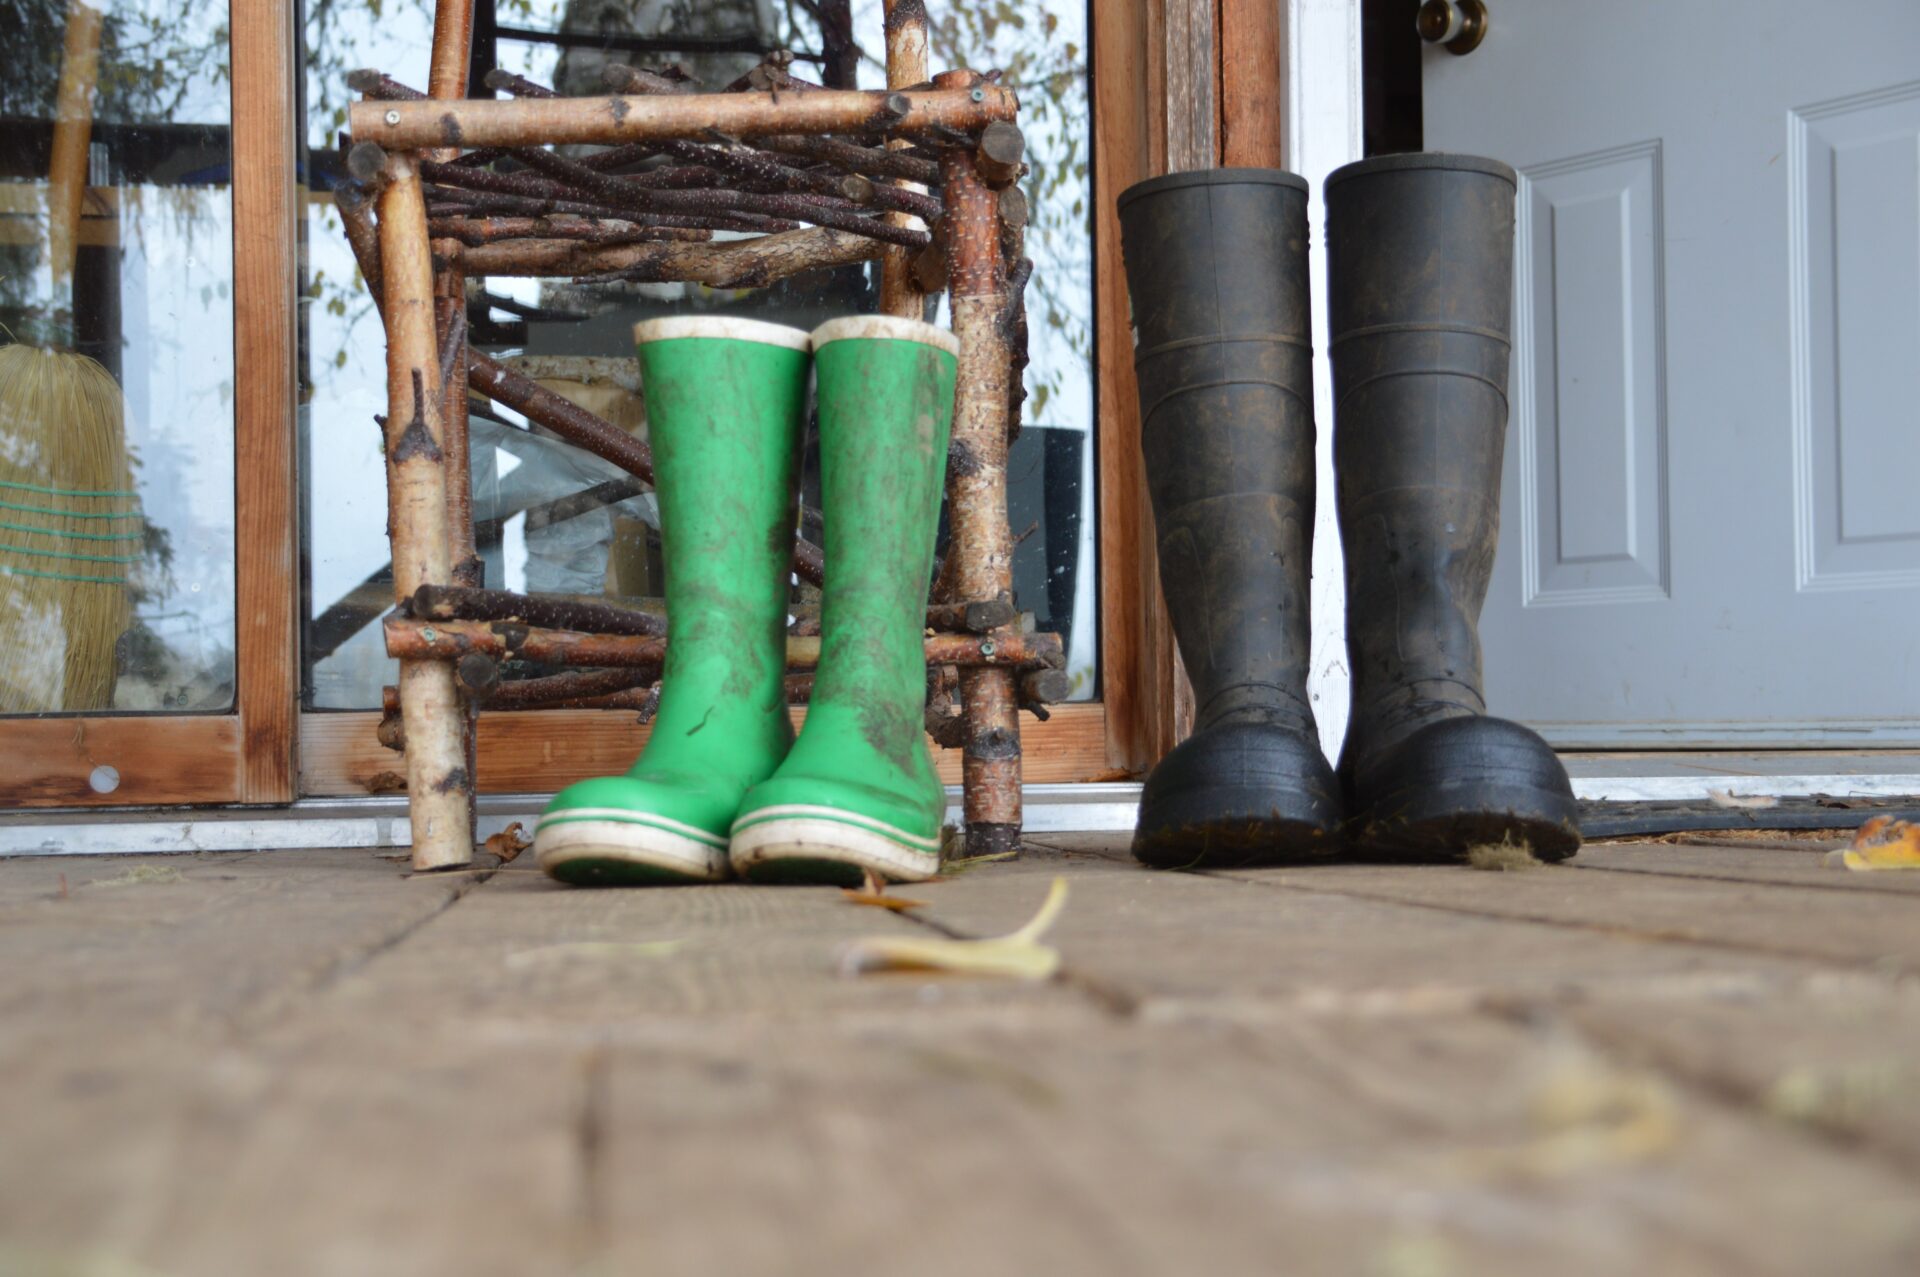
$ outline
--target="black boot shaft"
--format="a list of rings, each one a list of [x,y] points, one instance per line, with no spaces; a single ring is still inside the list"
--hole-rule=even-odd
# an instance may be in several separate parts
[[[1215,866],[1323,858],[1332,852],[1341,817],[1337,785],[1320,747],[1306,690],[1310,637],[1308,605],[1315,474],[1305,181],[1291,174],[1259,169],[1229,169],[1156,178],[1129,189],[1118,200],[1134,312],[1144,458],[1156,527],[1160,575],[1182,660],[1195,690],[1196,731],[1156,766],[1143,788],[1133,854],[1162,867]]]
[[[1157,178],[1128,189],[1118,202],[1134,317],[1144,459],[1155,520],[1161,579],[1181,654],[1195,691],[1196,729],[1227,722],[1266,722],[1312,733],[1312,714],[1304,692],[1310,634],[1307,611],[1314,501],[1311,339],[1307,260],[1307,184],[1295,175],[1267,169],[1223,169]]]
[[[1331,342],[1337,420],[1334,446],[1348,590],[1348,642],[1355,701],[1348,750],[1385,750],[1428,721],[1485,711],[1477,626],[1497,546],[1509,359],[1515,178],[1508,166],[1475,157],[1419,154],[1384,157],[1345,167],[1329,177],[1326,190]]]
[[[1348,650],[1354,701],[1341,766],[1350,816],[1348,843],[1362,854],[1458,860],[1477,845],[1519,843],[1543,858],[1562,858],[1578,848],[1577,811],[1565,771],[1546,742],[1524,726],[1486,715],[1477,627],[1497,548],[1510,343],[1515,174],[1498,162],[1465,156],[1405,155],[1368,160],[1336,171],[1327,181],[1331,352],[1335,387],[1335,458],[1348,594]]]

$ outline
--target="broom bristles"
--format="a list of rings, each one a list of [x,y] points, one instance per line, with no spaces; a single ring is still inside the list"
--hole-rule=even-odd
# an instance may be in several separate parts
[[[82,354],[12,344],[0,348],[0,713],[110,709],[116,672],[116,644],[130,622],[128,580],[142,553],[143,531],[126,448],[123,397],[116,381],[98,362]]]

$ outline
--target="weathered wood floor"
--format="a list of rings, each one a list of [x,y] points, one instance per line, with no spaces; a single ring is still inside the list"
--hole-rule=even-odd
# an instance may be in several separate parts
[[[496,873],[416,878],[368,851],[0,862],[0,1273],[113,1275],[948,1274],[1707,1274],[1920,1274],[1920,874],[1853,875],[1821,866],[1821,844],[1593,846],[1572,866],[1513,873],[1362,866],[1194,877],[1136,870],[1114,836],[1081,836],[908,893],[932,902],[921,922],[803,889],[564,890],[518,863]],[[1046,986],[836,974],[836,949],[851,937],[927,927],[988,936],[1023,922],[1055,873],[1072,881],[1057,940],[1067,972]]]

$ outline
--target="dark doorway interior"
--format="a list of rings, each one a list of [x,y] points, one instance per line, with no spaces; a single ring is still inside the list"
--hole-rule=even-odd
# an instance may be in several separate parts
[[[1421,67],[1423,46],[1415,25],[1421,0],[1363,0],[1363,111],[1365,152],[1367,156],[1423,150],[1423,135]]]

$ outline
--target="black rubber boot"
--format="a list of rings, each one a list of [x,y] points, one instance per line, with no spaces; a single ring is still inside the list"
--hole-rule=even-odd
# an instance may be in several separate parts
[[[1144,787],[1133,851],[1147,864],[1173,869],[1326,858],[1335,851],[1341,816],[1337,783],[1320,747],[1305,685],[1309,661],[1308,598],[1314,503],[1314,438],[1307,261],[1306,182],[1291,174],[1267,169],[1222,169],[1153,178],[1121,194],[1119,208],[1134,319],[1144,458],[1156,527],[1161,582],[1195,700],[1195,732],[1156,767]]]
[[[1576,806],[1565,770],[1548,744],[1526,727],[1485,715],[1478,622],[1496,552],[1509,358],[1515,176],[1503,163],[1467,156],[1408,153],[1349,164],[1327,178],[1326,193],[1339,519],[1345,551],[1352,709],[1340,770],[1349,812],[1348,843],[1363,854],[1409,859],[1461,859],[1474,845],[1524,841],[1541,859],[1565,859],[1579,847]]]

